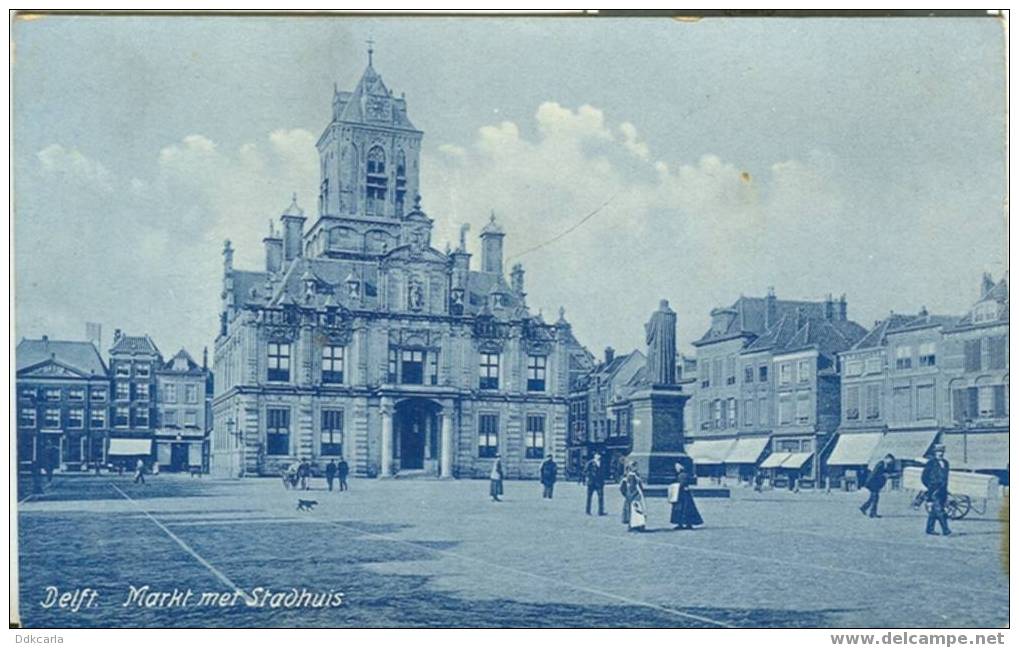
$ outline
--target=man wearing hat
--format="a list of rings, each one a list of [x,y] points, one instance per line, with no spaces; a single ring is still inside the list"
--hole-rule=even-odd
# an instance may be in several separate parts
[[[926,534],[936,535],[934,530],[935,522],[939,522],[943,535],[947,536],[951,534],[948,527],[946,506],[948,494],[949,470],[949,463],[944,458],[945,446],[937,443],[934,447],[934,457],[928,461],[922,472],[921,480],[927,491],[927,497],[931,504],[926,526]]]
[[[860,512],[872,518],[880,517],[877,511],[880,493],[886,484],[888,476],[894,468],[895,457],[891,454],[887,454],[874,466],[864,484],[864,488],[870,492],[869,496],[865,503],[860,507]]]

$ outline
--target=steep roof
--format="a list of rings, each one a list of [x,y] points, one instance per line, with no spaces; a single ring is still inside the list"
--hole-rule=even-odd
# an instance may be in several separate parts
[[[933,327],[948,327],[953,325],[960,320],[959,315],[936,315],[921,311],[921,313],[903,324],[889,329],[888,333],[897,333]]]
[[[787,353],[806,348],[816,348],[821,354],[832,355],[849,349],[866,335],[866,329],[852,321],[805,316],[801,311],[785,314],[776,325],[749,345],[744,352],[749,353],[768,350],[775,354]]]
[[[729,311],[731,315],[727,327],[720,331],[711,326],[694,344],[696,345],[741,336],[761,336],[767,331],[767,323],[768,297],[748,297],[742,296],[730,307],[715,310]],[[777,318],[801,308],[805,315],[811,317],[824,317],[824,302],[774,299]]]
[[[117,354],[121,353],[128,354],[148,354],[161,355],[155,344],[148,335],[138,336],[134,336],[122,335],[114,344],[110,350],[110,354]]]
[[[193,359],[184,348],[181,348],[170,360],[164,363],[159,370],[159,373],[182,373],[199,375],[203,373],[202,369]],[[184,360],[186,369],[182,371],[175,369],[174,365],[178,359]]]
[[[816,348],[821,354],[832,356],[838,353],[849,349],[866,335],[866,329],[854,322],[846,320],[829,320],[822,318],[809,318],[786,343],[773,351],[786,353],[810,347]]]
[[[37,340],[25,339],[20,341],[15,351],[17,371],[52,360],[87,375],[107,375],[107,368],[98,350],[91,342],[49,340],[45,337]]]
[[[889,332],[905,325],[916,316],[901,314],[897,314],[893,312],[886,318],[877,322],[851,349],[855,351],[877,348],[884,346],[886,342],[886,337]]]
[[[338,117],[339,121],[358,123],[364,123],[370,121],[365,114],[368,99],[372,97],[385,99],[390,108],[390,114],[386,115],[384,121],[393,126],[416,130],[406,114],[406,101],[402,98],[393,97],[392,93],[386,86],[381,77],[369,63],[353,92],[336,93],[336,99],[343,105]]]

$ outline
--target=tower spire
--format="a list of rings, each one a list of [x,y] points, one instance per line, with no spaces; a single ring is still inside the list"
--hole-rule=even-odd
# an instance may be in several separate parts
[[[370,36],[366,43],[368,46],[367,52],[368,54],[368,63],[369,67],[372,66],[372,62],[374,49],[373,48],[375,42]]]

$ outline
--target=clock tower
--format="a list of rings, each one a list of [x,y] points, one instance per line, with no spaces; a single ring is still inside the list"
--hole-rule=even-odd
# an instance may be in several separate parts
[[[374,69],[372,62],[373,49],[368,48],[369,59],[367,67],[353,92],[334,91],[332,118],[318,142],[321,178],[319,197],[320,216],[388,221],[399,221],[412,212],[415,199],[419,191],[419,158],[422,133],[408,120],[406,98],[394,96]]]

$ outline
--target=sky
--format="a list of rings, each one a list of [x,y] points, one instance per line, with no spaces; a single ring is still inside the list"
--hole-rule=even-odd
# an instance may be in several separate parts
[[[267,223],[287,208],[292,192],[313,219],[319,182],[316,140],[329,121],[333,88],[353,90],[367,63],[366,40],[374,40],[374,66],[394,94],[406,93],[409,119],[423,132],[421,206],[434,221],[433,246],[442,250],[468,222],[473,263],[480,263],[477,234],[493,210],[506,231],[506,264],[524,264],[529,305],[552,322],[562,305],[578,339],[598,356],[606,345],[621,351],[643,347],[643,324],[663,297],[677,310],[679,347],[686,352],[708,326],[710,309],[774,289],[781,299],[815,299],[846,294],[850,318],[868,327],[891,311],[961,314],[977,299],[981,274],[1006,272],[1005,36],[998,20],[977,18],[807,19],[531,18],[430,18],[49,17],[13,23],[15,336],[84,339],[86,322],[100,322],[106,348],[114,330],[151,335],[167,358],[183,345],[196,357],[214,345],[220,304],[223,240],[232,240],[237,268],[262,270]]]

